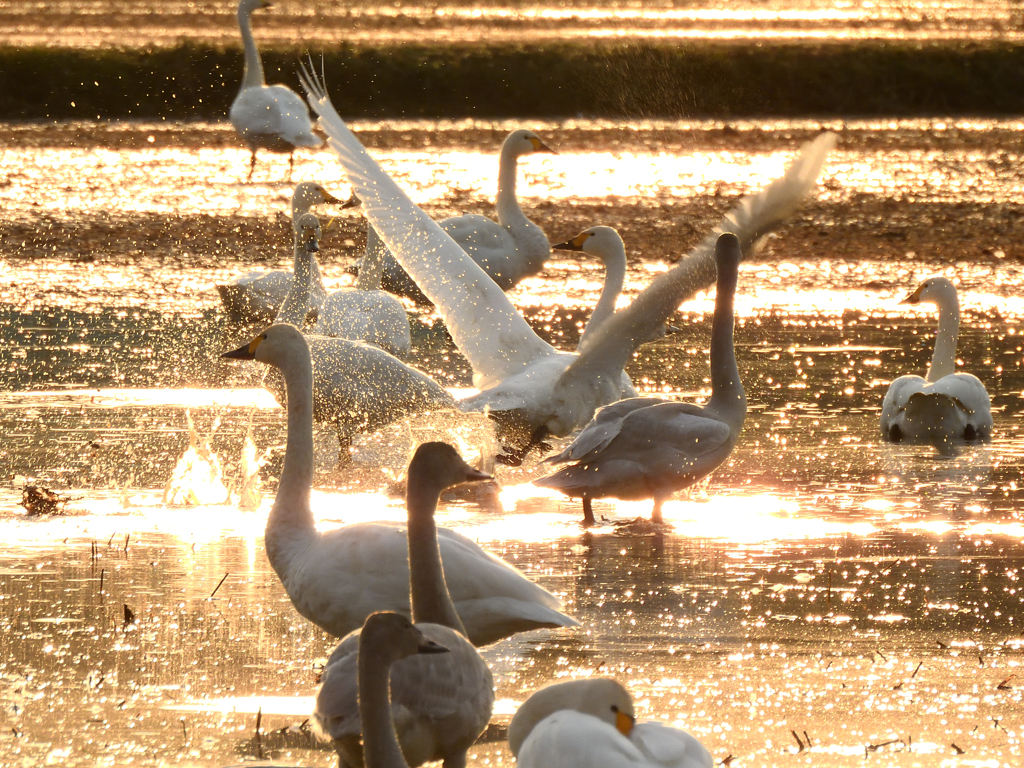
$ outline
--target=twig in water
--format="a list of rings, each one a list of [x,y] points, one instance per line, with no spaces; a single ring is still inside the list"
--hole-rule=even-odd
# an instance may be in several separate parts
[[[722,760],[719,764],[725,768],[728,768],[731,763],[736,759],[731,753],[727,757]]]
[[[116,532],[113,532],[108,542],[108,549],[111,545],[112,547],[112,542],[114,537],[116,534]]]
[[[1012,686],[1008,682],[1013,679],[1016,675],[1012,675],[1002,681],[997,685],[997,689],[1002,691],[1011,690]]]
[[[188,734],[185,719],[183,716],[180,720],[182,726],[184,739],[187,743],[189,736],[188,738]]]
[[[954,749],[957,755],[962,755],[966,753],[965,750],[964,750],[954,743],[953,742],[950,746]]]
[[[134,613],[127,604],[123,604],[124,620],[123,629],[127,629],[128,625],[135,623],[136,617]]]
[[[261,730],[262,708],[259,706],[257,714],[255,730],[255,743],[256,741],[258,759],[263,760],[265,759],[262,745],[261,734]]]
[[[226,572],[222,578],[213,591],[208,599],[212,599],[217,592],[228,576],[230,572]]]
[[[978,658],[979,664],[981,667],[985,667],[984,656],[982,653],[979,653]]]
[[[922,660],[917,666],[911,676],[911,679],[914,679],[919,671],[923,664]]]
[[[100,579],[99,586],[99,595],[102,597],[104,590],[104,585],[105,569],[101,569]]]
[[[791,730],[791,733],[796,741],[799,747],[799,752],[803,752],[805,750],[805,746],[798,735],[795,730]]]
[[[806,730],[802,731],[802,732],[804,736],[807,747],[809,750],[812,746],[812,742]]]
[[[876,653],[882,658],[883,662],[887,662],[888,661],[884,654],[879,650],[881,649],[876,649]]]
[[[130,537],[130,531],[126,536],[124,546],[124,551],[127,557],[129,539]]]

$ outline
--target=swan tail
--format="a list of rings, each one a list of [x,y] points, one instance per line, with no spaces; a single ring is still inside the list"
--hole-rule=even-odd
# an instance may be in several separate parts
[[[580,622],[574,618],[557,610],[538,603],[522,601],[511,598],[501,598],[492,596],[478,600],[462,600],[457,606],[472,643],[479,647],[492,644],[515,633],[546,628],[570,628],[580,626]]]

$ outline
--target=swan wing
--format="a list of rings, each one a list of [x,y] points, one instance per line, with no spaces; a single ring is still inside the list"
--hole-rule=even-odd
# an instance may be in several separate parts
[[[284,85],[273,85],[262,88],[269,99],[274,103],[276,114],[276,124],[272,132],[296,146],[316,147],[322,145],[323,141],[312,132],[312,123],[308,108],[304,101],[296,92]]]
[[[473,367],[475,385],[485,388],[525,369],[538,358],[555,354],[556,350],[537,335],[498,286],[435,221],[419,208],[381,168],[352,133],[336,111],[322,84],[316,76],[306,72],[302,80],[312,106],[356,193],[362,201],[364,215],[390,250],[430,300],[438,307],[457,346]]]
[[[639,749],[613,727],[595,717],[572,710],[559,710],[537,724],[523,743],[517,759],[517,767],[522,768],[653,768],[653,764],[645,758]]]
[[[714,253],[718,235],[727,232],[736,233],[745,254],[760,239],[791,215],[814,186],[828,153],[836,144],[836,134],[825,133],[804,146],[785,174],[758,193],[744,198],[726,214],[715,230],[676,265],[656,279],[627,306],[602,323],[577,360],[564,375],[571,377],[589,376],[596,363],[606,370],[622,370],[638,346],[658,334],[680,303],[714,282],[716,275]]]
[[[584,457],[607,446],[619,433],[624,419],[632,412],[652,405],[668,402],[660,398],[650,397],[637,397],[621,400],[598,409],[593,419],[567,447],[558,455],[544,460],[550,463],[561,463],[580,460]]]
[[[685,731],[653,722],[636,723],[630,734],[629,739],[648,759],[654,765],[665,768],[713,768],[714,762],[712,755],[697,738]]]
[[[931,385],[931,390],[939,394],[947,395],[959,402],[966,412],[975,418],[986,419],[991,423],[991,407],[990,398],[982,382],[972,374],[964,373],[957,373],[943,377]]]
[[[393,355],[407,355],[411,347],[411,337],[408,317],[402,304],[394,297],[382,291],[344,290],[331,293],[324,302],[316,328],[317,333],[324,336],[345,338],[375,344]]]
[[[471,256],[479,255],[486,256],[490,252],[506,253],[517,249],[515,240],[509,231],[493,220],[480,214],[465,214],[447,219],[439,223],[442,229]]]

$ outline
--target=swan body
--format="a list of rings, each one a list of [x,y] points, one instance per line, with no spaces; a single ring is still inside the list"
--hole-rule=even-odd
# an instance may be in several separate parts
[[[233,321],[258,324],[269,324],[273,321],[292,284],[293,272],[286,270],[263,271],[250,271],[229,283],[218,285],[217,289],[225,309]],[[297,220],[316,204],[345,204],[314,182],[302,182],[296,186],[291,199],[291,213],[294,237],[298,238]],[[315,315],[319,312],[327,295],[318,263],[314,258],[310,299],[310,312]]]
[[[883,437],[894,442],[932,443],[942,452],[963,441],[990,440],[993,422],[989,395],[980,380],[972,374],[955,372],[955,360],[960,318],[958,296],[954,284],[945,277],[931,277],[924,281],[904,302],[914,304],[925,302],[934,303],[939,309],[939,323],[932,360],[925,378],[914,375],[901,376],[891,383],[883,402],[880,426]]]
[[[483,391],[461,403],[464,410],[486,410],[497,421],[500,437],[519,446],[511,455],[517,462],[546,435],[563,436],[587,424],[597,407],[619,400],[623,395],[622,374],[636,348],[659,332],[680,302],[714,280],[714,233],[672,269],[660,276],[629,305],[606,320],[580,353],[559,351],[538,337],[497,284],[386,175],[338,115],[321,84],[307,72],[301,77],[313,108],[362,204],[365,216],[395,256],[440,311],[455,342],[474,369],[474,384]],[[744,199],[720,223],[719,230],[735,232],[746,250],[790,214],[813,185],[836,136],[826,133],[808,145],[783,177],[758,194]],[[620,237],[608,227],[590,229],[582,250],[592,254],[603,247],[623,248]]]
[[[504,140],[500,155],[496,206],[497,222],[480,214],[466,214],[442,220],[440,226],[484,271],[502,290],[507,291],[524,279],[541,271],[551,249],[546,234],[523,213],[516,196],[516,179],[518,158],[536,152],[553,153],[534,132],[522,128],[511,132]],[[430,303],[427,297],[386,248],[383,263],[383,286],[389,291],[411,298],[418,303]]]
[[[251,161],[247,181],[251,181],[256,159],[256,151],[260,148],[289,154],[289,179],[293,168],[293,154],[296,147],[319,147],[323,141],[312,132],[312,124],[306,104],[298,94],[284,85],[266,85],[261,59],[252,33],[251,16],[254,10],[270,7],[270,3],[265,0],[240,0],[237,15],[244,48],[245,64],[242,84],[229,112],[230,120],[235,129],[251,148]]]
[[[313,473],[313,368],[308,344],[297,327],[281,324],[269,328],[247,345],[224,355],[227,359],[259,360],[280,369],[286,382],[288,413],[288,439],[279,489],[268,519],[265,538],[268,557],[298,612],[337,638],[360,627],[368,614],[378,610],[390,610],[410,615],[408,544],[403,526],[383,524],[351,525],[324,533],[317,531],[309,502]],[[516,633],[539,628],[578,626],[578,622],[562,613],[558,599],[460,533],[441,528],[437,533],[452,600],[474,646],[487,645]]]
[[[595,523],[589,500],[606,496],[624,499],[654,498],[653,521],[662,523],[661,506],[670,495],[703,479],[728,458],[738,440],[746,414],[746,402],[733,348],[733,302],[741,253],[738,238],[732,234],[722,234],[716,247],[717,289],[711,344],[712,397],[704,407],[646,397],[628,399],[603,407],[571,445],[550,461],[557,463],[575,462],[554,474],[534,481],[536,485],[554,488],[566,494],[583,498],[586,524]]]
[[[438,547],[437,532],[433,517],[441,490],[457,483],[491,478],[467,465],[452,447],[443,443],[425,443],[418,448],[409,467],[407,493],[409,559],[412,613],[415,624],[427,637],[449,649],[449,654],[433,657],[414,657],[394,665],[391,682],[392,714],[405,761],[414,766],[441,758],[449,768],[465,765],[467,751],[488,724],[494,702],[493,679],[487,664],[463,634],[464,628],[448,593]],[[344,764],[357,765],[361,763],[357,670],[362,646],[358,631],[344,638],[328,660],[313,716],[321,730],[331,736]]]
[[[537,691],[524,702],[510,723],[508,731],[509,748],[523,768],[584,768],[712,768],[715,762],[707,749],[690,733],[654,722],[636,723],[632,700],[625,688],[616,681],[605,677],[552,684]]]

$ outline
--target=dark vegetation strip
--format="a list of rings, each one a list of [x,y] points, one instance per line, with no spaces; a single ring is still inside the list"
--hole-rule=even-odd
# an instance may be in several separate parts
[[[351,117],[587,117],[674,118],[691,117],[1007,115],[1024,111],[1024,45],[904,44],[831,44],[816,45],[691,44],[678,46],[651,44],[537,46],[342,48],[323,52],[329,85],[341,112]],[[188,44],[171,49],[86,51],[71,49],[0,48],[0,119],[70,119],[124,118],[223,119],[241,79],[241,51]],[[263,59],[269,80],[296,86],[297,53],[267,50]]]

